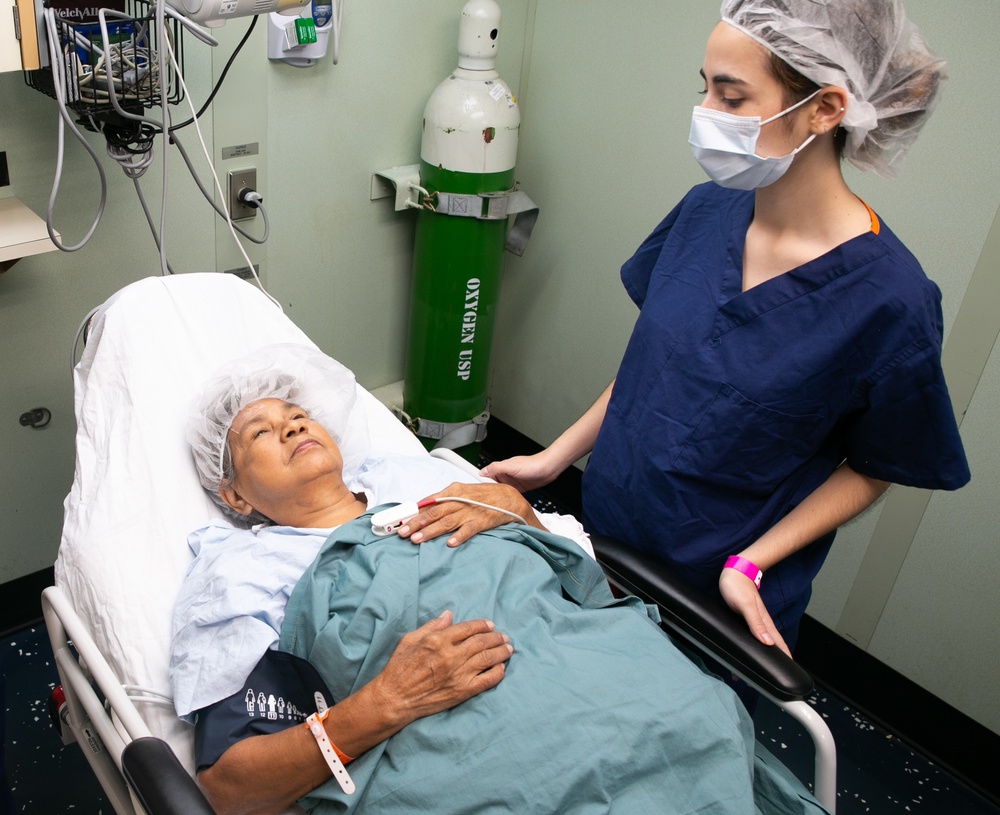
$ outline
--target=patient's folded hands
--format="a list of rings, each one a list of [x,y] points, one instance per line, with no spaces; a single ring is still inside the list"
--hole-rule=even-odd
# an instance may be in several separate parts
[[[445,501],[422,509],[418,515],[411,519],[398,530],[399,535],[417,544],[451,533],[446,544],[454,548],[478,533],[511,522],[511,517],[507,514],[468,504],[454,501]],[[428,498],[456,496],[503,509],[516,514],[526,523],[540,529],[545,529],[538,519],[530,505],[514,487],[502,484],[471,484],[455,483]]]

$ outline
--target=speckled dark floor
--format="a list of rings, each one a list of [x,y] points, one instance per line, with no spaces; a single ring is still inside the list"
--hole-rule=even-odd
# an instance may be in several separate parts
[[[41,624],[16,632],[0,640],[0,666],[3,676],[2,698],[4,715],[3,739],[6,779],[10,787],[11,809],[1,810],[4,815],[115,815],[78,745],[63,746],[48,714],[48,700],[51,690],[59,681],[45,627]]]
[[[77,745],[63,747],[48,715],[47,699],[58,680],[44,625],[36,625],[0,639],[0,666],[3,675],[0,690],[4,712],[4,759],[11,800],[6,809],[0,806],[1,815],[114,815]],[[1000,811],[892,735],[870,722],[834,695],[819,690],[809,700],[829,723],[838,747],[838,815],[870,813],[926,813],[932,815],[1000,815]],[[759,740],[801,778],[812,779],[812,744],[800,725],[769,703],[762,700],[754,716]]]
[[[866,813],[908,813],[932,815],[1000,815],[1000,809],[992,804],[891,733],[866,718],[836,695],[818,687],[808,700],[827,722],[836,743],[838,758],[838,815],[862,815]],[[802,726],[772,703],[762,699],[757,705],[754,718],[758,740],[787,766],[811,789],[814,755],[811,739]],[[534,508],[543,512],[566,512],[538,493],[526,493]],[[484,456],[479,464],[483,467],[489,460]]]
[[[895,736],[866,718],[833,694],[819,687],[808,700],[827,722],[836,743],[838,759],[838,815],[862,815],[866,813],[909,813],[931,815],[1000,815],[1000,810]],[[813,758],[811,741],[801,725],[771,703],[761,700],[754,716],[758,740],[801,779],[811,779]]]

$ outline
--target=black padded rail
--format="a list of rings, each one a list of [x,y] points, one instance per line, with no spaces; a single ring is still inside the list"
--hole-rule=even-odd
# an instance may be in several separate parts
[[[216,815],[195,781],[182,766],[167,743],[157,738],[148,737],[135,740],[125,747],[122,756],[123,774],[147,815]]]
[[[707,654],[724,663],[765,693],[780,701],[800,701],[814,688],[811,675],[777,648],[765,646],[753,637],[742,617],[731,610],[721,600],[709,596],[671,574],[657,561],[611,538],[591,536],[597,557],[610,581],[626,592],[658,606],[665,626],[679,632],[702,647]]]

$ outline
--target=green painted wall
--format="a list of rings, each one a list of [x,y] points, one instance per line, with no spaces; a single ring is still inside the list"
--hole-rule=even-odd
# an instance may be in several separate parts
[[[633,0],[613,6],[594,0],[501,0],[505,16],[499,69],[523,105],[518,180],[542,211],[525,256],[507,259],[494,351],[493,406],[497,416],[540,442],[549,442],[589,405],[613,376],[637,313],[618,282],[618,267],[683,193],[703,178],[686,145],[691,108],[698,100],[703,42],[717,18],[717,4],[698,0]],[[303,70],[265,61],[261,30],[240,57],[213,111],[204,128],[216,151],[245,133],[263,144],[261,185],[272,224],[272,237],[258,254],[269,289],[302,328],[373,388],[402,379],[413,230],[412,212],[394,213],[388,200],[369,201],[371,172],[418,161],[421,111],[430,93],[454,66],[459,0],[347,1],[340,63]],[[997,402],[1000,368],[990,346],[962,428],[976,480],[961,493],[931,495],[895,563],[885,559],[879,521],[895,496],[842,532],[817,585],[810,613],[841,633],[862,618],[869,651],[994,730],[1000,731],[1000,703],[994,693],[1000,610],[988,577],[1000,571]],[[109,208],[93,242],[77,254],[52,253],[24,260],[0,277],[0,452],[4,463],[0,477],[0,583],[51,565],[58,545],[63,501],[73,474],[73,426],[69,347],[84,313],[131,280],[158,273],[158,260],[130,182],[108,162]],[[932,45],[950,59],[951,80],[943,101],[894,182],[852,175],[851,181],[913,250],[944,293],[947,333],[964,319],[974,322],[962,335],[984,346],[993,317],[962,308],[967,289],[1000,266],[983,251],[1000,202],[1000,168],[993,155],[1000,123],[1000,88],[982,78],[996,75],[1000,6],[992,0],[968,0],[958,18],[950,4],[910,0],[906,4]],[[25,86],[20,74],[0,74],[0,150],[7,150],[15,195],[44,213],[55,165],[56,104]],[[231,249],[175,157],[168,177],[171,263],[181,272],[229,268]],[[81,148],[69,144],[56,225],[71,242],[83,234],[96,204],[96,172]],[[201,100],[246,21],[233,21],[226,27],[222,54],[199,45],[188,46],[186,77],[194,98]],[[867,553],[891,575],[877,580],[881,603],[858,597]],[[52,425],[36,432],[18,425],[20,412],[42,405],[53,411]],[[150,201],[159,201],[159,170],[155,165],[142,183]]]
[[[704,40],[718,18],[718,4],[695,0],[629,2],[615,7],[589,0],[547,0],[536,5],[529,82],[521,91],[525,106],[518,177],[542,209],[537,228],[523,259],[509,258],[499,315],[493,394],[494,413],[539,442],[548,443],[589,406],[614,375],[637,312],[620,285],[618,267],[686,190],[704,178],[686,146],[691,107],[698,103]],[[948,375],[978,378],[963,428],[975,482],[957,494],[937,493],[911,507],[900,490],[842,532],[816,585],[809,613],[911,678],[999,733],[1000,703],[994,692],[1000,641],[1000,604],[988,581],[1000,568],[999,484],[996,476],[1000,431],[995,408],[1000,378],[996,352],[989,356],[1000,325],[999,308],[968,312],[962,304],[974,275],[997,277],[1000,259],[980,258],[1000,202],[1000,168],[994,156],[1000,122],[1000,89],[982,81],[1000,68],[995,42],[1000,6],[990,0],[974,0],[956,16],[954,6],[926,0],[907,0],[907,8],[933,47],[950,59],[950,81],[941,104],[894,182],[850,172],[849,180],[911,248],[943,291],[946,332],[951,335],[961,312],[975,355],[962,352]],[[959,370],[974,355],[978,371]]]

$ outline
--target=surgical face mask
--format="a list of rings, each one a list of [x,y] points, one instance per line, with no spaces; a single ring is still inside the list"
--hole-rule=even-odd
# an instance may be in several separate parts
[[[710,178],[723,187],[744,190],[752,190],[772,184],[785,173],[796,155],[814,139],[816,134],[812,134],[804,143],[787,155],[779,157],[761,157],[756,154],[756,145],[762,126],[782,117],[812,99],[818,91],[789,108],[763,121],[758,117],[745,117],[696,106],[693,111],[689,142],[695,158]]]

